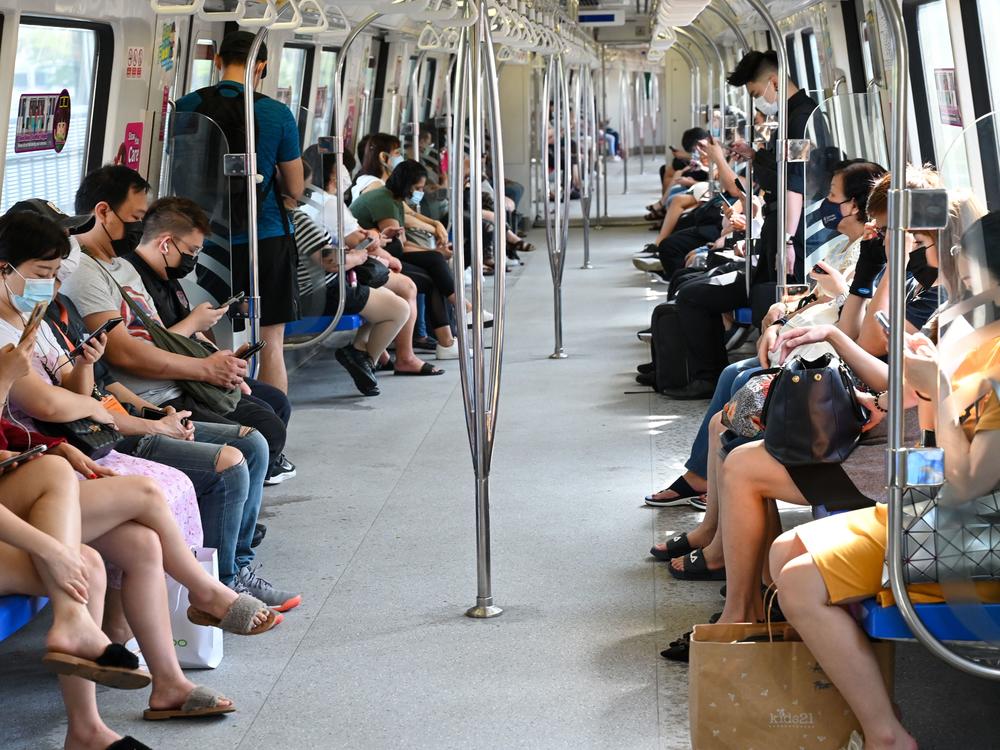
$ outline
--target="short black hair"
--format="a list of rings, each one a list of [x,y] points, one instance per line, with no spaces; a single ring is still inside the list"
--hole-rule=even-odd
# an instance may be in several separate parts
[[[132,192],[149,193],[151,185],[136,171],[122,165],[105,165],[85,175],[76,193],[75,200],[75,210],[77,214],[92,213],[98,202],[106,202],[115,210],[121,207]]]
[[[7,214],[0,218],[0,261],[15,267],[32,260],[48,261],[67,258],[71,247],[65,231],[53,221],[33,212],[17,212]]]
[[[762,51],[752,50],[743,57],[729,76],[727,80],[728,84],[735,87],[744,86],[749,82],[756,81],[768,74],[779,71],[778,53],[773,50]]]
[[[246,65],[250,50],[255,38],[255,34],[241,29],[230,33],[225,36],[219,48],[219,55],[224,65]],[[258,49],[256,58],[258,62],[267,62],[268,54],[266,45],[262,42]]]
[[[692,153],[698,142],[710,137],[710,133],[705,128],[695,127],[685,131],[682,136],[682,147],[687,153]]]
[[[841,176],[845,198],[854,200],[859,210],[859,220],[866,223],[869,219],[868,208],[869,198],[875,185],[888,172],[883,167],[875,163],[860,158],[843,162],[836,167],[834,173]]]
[[[208,217],[201,207],[190,198],[170,196],[155,200],[149,207],[142,220],[143,228],[142,242],[147,242],[165,232],[178,235],[185,234],[197,230],[207,237],[211,234],[211,225]]]
[[[427,170],[422,164],[413,160],[403,160],[393,171],[386,181],[385,186],[396,199],[404,200],[410,197],[414,184],[427,177]]]

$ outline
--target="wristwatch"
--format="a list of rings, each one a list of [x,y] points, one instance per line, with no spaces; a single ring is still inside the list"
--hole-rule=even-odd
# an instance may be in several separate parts
[[[844,293],[842,292],[835,297],[834,302],[836,307],[843,307],[849,297],[849,293]]]

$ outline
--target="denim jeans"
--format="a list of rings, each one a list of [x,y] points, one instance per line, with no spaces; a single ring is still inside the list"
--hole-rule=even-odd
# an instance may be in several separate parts
[[[744,385],[754,373],[762,369],[758,358],[755,357],[733,363],[724,369],[720,376],[712,399],[708,407],[693,444],[689,458],[685,465],[686,469],[703,478],[707,478],[708,468],[709,425],[711,420],[729,401],[734,393]]]
[[[425,314],[426,297],[422,294],[417,294],[416,298],[417,314],[417,318],[415,323],[414,336],[420,338],[428,338],[428,333]]]
[[[195,441],[185,441],[161,435],[147,435],[136,438],[128,438],[118,447],[122,452],[168,465],[185,473],[191,480],[196,490],[206,546],[218,549],[220,580],[229,585],[239,568],[251,563],[255,556],[251,544],[261,504],[263,481],[269,462],[268,443],[260,432],[252,429],[246,436],[240,436],[241,426],[195,422]],[[219,453],[225,444],[238,449],[243,455],[244,461],[220,472],[215,468]]]

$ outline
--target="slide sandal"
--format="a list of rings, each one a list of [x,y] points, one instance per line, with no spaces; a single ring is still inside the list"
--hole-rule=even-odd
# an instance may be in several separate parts
[[[108,746],[105,750],[151,750],[153,749],[130,736],[125,736]]]
[[[444,374],[444,370],[438,368],[426,361],[418,372],[394,370],[394,375],[399,376],[435,376]]]
[[[680,533],[667,540],[663,549],[655,544],[650,550],[650,554],[657,559],[663,561],[667,562],[675,558],[686,555],[694,549],[688,541],[687,533]]]
[[[143,719],[153,721],[180,718],[193,718],[214,716],[236,711],[235,705],[219,706],[219,700],[227,699],[221,694],[209,688],[202,686],[196,686],[188,695],[182,706],[178,709],[146,709],[143,714]]]
[[[93,660],[58,652],[48,652],[43,658],[43,663],[52,671],[61,675],[83,678],[108,687],[131,690],[146,688],[152,681],[149,673],[140,669],[137,656],[120,644],[111,643],[97,659]]]
[[[704,555],[703,549],[695,548],[684,558],[683,571],[676,571],[673,566],[669,566],[668,570],[673,577],[680,580],[699,581],[716,581],[725,580],[726,572],[724,567],[717,570],[709,570]]]
[[[268,631],[280,622],[277,614],[261,601],[247,594],[240,593],[223,618],[219,619],[206,612],[191,606],[187,610],[188,620],[194,624],[204,626],[217,627],[227,632],[239,635],[255,635]],[[256,615],[264,610],[268,613],[265,621],[255,626],[253,622]]]
[[[654,507],[669,507],[687,505],[690,499],[699,497],[702,494],[691,487],[689,483],[681,476],[676,479],[670,486],[652,495],[648,495],[644,497],[645,504]],[[662,499],[656,499],[656,496],[669,491],[673,492],[675,496],[670,498]]]

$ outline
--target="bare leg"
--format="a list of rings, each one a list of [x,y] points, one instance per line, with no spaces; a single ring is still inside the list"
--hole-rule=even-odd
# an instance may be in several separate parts
[[[133,636],[124,611],[120,589],[108,588],[105,600],[105,611],[103,623],[103,629],[113,643],[125,643]]]
[[[413,349],[413,333],[417,319],[416,297],[417,291],[414,282],[404,275],[397,273],[390,273],[390,279],[385,286],[406,301],[409,307],[409,315],[399,332],[394,340],[396,355],[395,369],[402,372],[418,372],[425,363],[422,359],[416,356]]]
[[[866,750],[916,750],[918,744],[906,731],[897,719],[870,642],[850,614],[840,607],[829,603],[829,594],[820,572],[794,532],[784,535],[779,555],[787,557],[797,551],[801,553],[781,566],[777,580],[782,610],[824,670],[840,691],[862,725]]]
[[[360,351],[364,351],[372,361],[377,362],[390,342],[399,332],[407,321],[409,308],[405,301],[389,290],[382,288],[374,288],[370,292],[368,301],[362,310],[362,314],[368,322],[365,327],[369,329],[361,347],[356,339],[354,346]]]
[[[286,394],[288,387],[287,373],[283,356],[284,324],[261,326],[260,331],[261,339],[268,343],[259,353],[260,361],[259,380],[274,386]]]

